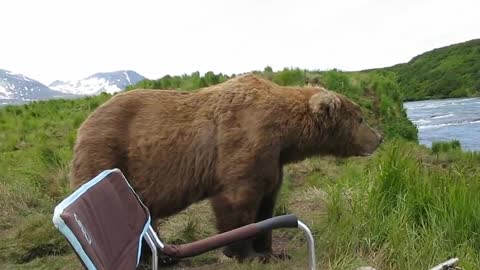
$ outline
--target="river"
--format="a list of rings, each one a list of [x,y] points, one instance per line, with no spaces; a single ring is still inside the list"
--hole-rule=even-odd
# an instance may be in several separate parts
[[[419,142],[424,145],[431,146],[432,142],[437,141],[459,140],[464,150],[480,151],[480,98],[463,98],[459,99],[449,99],[407,102],[404,104],[409,118],[417,127],[419,131]]]

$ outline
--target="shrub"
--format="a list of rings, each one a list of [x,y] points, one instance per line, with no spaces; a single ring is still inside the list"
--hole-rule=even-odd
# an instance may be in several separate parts
[[[448,152],[452,150],[461,149],[461,146],[460,141],[456,140],[451,140],[453,141],[439,142],[433,142],[431,147],[432,151],[434,154],[438,154],[442,152]]]
[[[274,82],[280,85],[287,86],[304,86],[305,82],[305,71],[302,70],[298,68],[294,69],[290,69],[286,68],[285,69],[277,73],[273,76],[273,82]]]

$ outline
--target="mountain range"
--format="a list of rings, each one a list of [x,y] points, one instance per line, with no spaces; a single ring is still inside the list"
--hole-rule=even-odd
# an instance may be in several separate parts
[[[78,95],[95,95],[104,92],[111,94],[122,91],[128,86],[136,83],[146,78],[132,70],[126,70],[124,71],[119,71],[102,73],[98,73],[80,80],[63,82],[61,81],[54,81],[49,86],[51,89],[66,93]]]
[[[7,70],[0,69],[0,100],[9,100],[24,101],[44,99],[59,97],[64,95],[64,93],[57,91],[53,90],[41,83],[35,80],[25,76],[21,74],[17,74]]]
[[[88,95],[95,95],[106,92],[111,94],[122,91],[128,86],[134,84],[146,78],[134,71],[129,70],[125,70],[110,72],[97,73],[86,78],[74,81],[63,82],[58,80],[53,82],[47,86],[38,81],[21,74],[17,74],[7,70],[0,69],[0,104],[22,103],[34,100],[40,100],[56,98],[69,98]]]

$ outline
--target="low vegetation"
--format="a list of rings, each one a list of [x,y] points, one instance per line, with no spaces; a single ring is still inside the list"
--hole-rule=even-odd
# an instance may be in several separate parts
[[[445,143],[430,149],[417,144],[417,129],[408,119],[402,106],[403,94],[395,73],[383,71],[364,73],[346,73],[334,70],[323,72],[287,69],[275,73],[268,67],[257,73],[282,85],[298,85],[319,84],[349,96],[361,105],[370,124],[382,130],[388,139],[372,157],[339,159],[329,157],[311,159],[287,166],[276,214],[294,213],[311,228],[315,236],[319,269],[353,269],[358,266],[369,265],[382,269],[424,269],[457,255],[465,269],[473,269],[480,264],[480,240],[477,233],[480,229],[480,199],[477,195],[480,189],[480,154],[462,151],[458,142]],[[53,100],[18,106],[10,106],[0,109],[0,269],[81,269],[78,260],[60,233],[55,230],[51,221],[54,206],[70,193],[67,177],[77,128],[92,110],[111,97],[104,94],[100,96],[76,100]],[[301,233],[294,230],[279,230],[274,233],[275,250],[285,250],[293,256],[292,260],[263,265],[258,263],[238,264],[214,251],[181,262],[180,266],[187,268],[218,269],[306,269],[306,244]],[[202,202],[158,224],[162,238],[171,243],[183,243],[202,238],[215,233],[211,210],[207,202]],[[219,83],[232,76],[209,73],[202,76],[196,73],[189,75],[166,77],[156,81],[143,81],[134,87],[173,89],[193,91],[201,86]]]

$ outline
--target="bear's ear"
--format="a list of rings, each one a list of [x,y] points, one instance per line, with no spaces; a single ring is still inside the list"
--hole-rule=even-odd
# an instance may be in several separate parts
[[[311,97],[309,101],[309,105],[311,110],[314,115],[323,115],[329,117],[335,117],[339,108],[341,107],[341,102],[338,96],[332,92],[327,90],[316,94]]]

